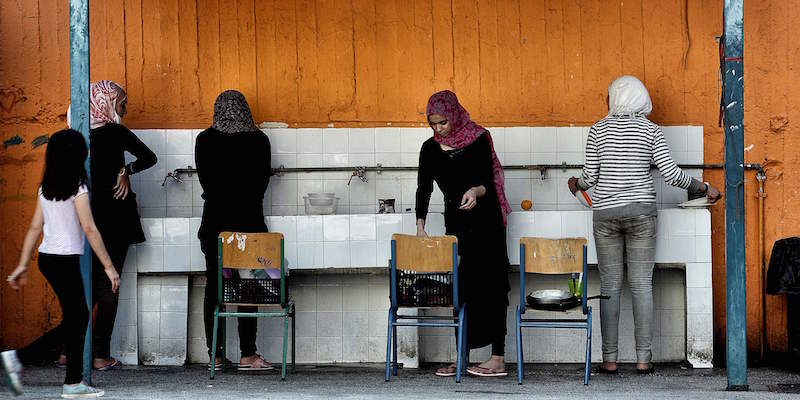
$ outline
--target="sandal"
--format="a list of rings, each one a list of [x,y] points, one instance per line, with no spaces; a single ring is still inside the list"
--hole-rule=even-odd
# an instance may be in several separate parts
[[[435,373],[436,376],[443,377],[451,377],[456,375],[457,373],[457,369],[456,365],[449,365],[449,366],[438,369]]]
[[[595,370],[596,373],[600,374],[617,375],[620,371],[617,369],[612,370],[604,368],[602,366],[598,366]]]
[[[94,370],[101,371],[107,371],[115,369],[122,365],[120,361],[112,358],[113,362],[109,364],[103,366],[99,368],[95,368],[93,367]]]
[[[219,361],[214,363],[214,370],[217,371],[222,371],[223,369],[223,365],[224,365],[223,361]],[[207,363],[207,370],[210,371],[211,371],[211,362]]]
[[[271,363],[267,361],[260,355],[256,354],[257,358],[253,362],[249,364],[244,364],[240,363],[237,368],[238,370],[243,371],[256,371],[273,370],[274,368]]]
[[[467,368],[467,373],[477,376],[488,377],[503,377],[509,374],[504,370],[496,370],[491,368],[487,368],[478,365]]]

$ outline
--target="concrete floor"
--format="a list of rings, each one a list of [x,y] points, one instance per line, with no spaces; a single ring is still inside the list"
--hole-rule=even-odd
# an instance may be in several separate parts
[[[793,384],[800,389],[800,376],[795,372],[771,368],[750,369],[748,376],[751,392],[726,392],[726,370],[689,370],[677,365],[657,365],[656,373],[649,376],[638,376],[631,365],[623,365],[618,376],[593,375],[589,386],[582,386],[582,368],[578,365],[535,364],[527,366],[524,385],[517,385],[514,373],[504,378],[488,378],[466,377],[460,385],[450,378],[436,378],[432,373],[438,365],[429,365],[419,369],[402,370],[388,383],[384,382],[382,365],[373,364],[334,366],[300,366],[281,383],[279,373],[273,371],[257,374],[225,370],[212,384],[203,365],[180,367],[125,367],[114,371],[93,373],[94,384],[106,391],[106,399],[298,399],[482,399],[507,398],[512,399],[547,398],[637,399],[673,398],[678,399],[751,399],[755,398],[798,399],[798,394],[777,393],[780,384]],[[25,389],[24,399],[46,399],[59,397],[65,370],[47,366],[26,367],[23,378]],[[0,398],[11,398],[10,392],[0,385]],[[516,367],[509,363],[509,373]]]

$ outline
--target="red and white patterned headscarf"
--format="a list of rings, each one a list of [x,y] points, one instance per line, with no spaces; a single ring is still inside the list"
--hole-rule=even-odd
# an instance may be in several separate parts
[[[94,129],[109,123],[121,123],[121,118],[116,111],[116,105],[125,100],[127,96],[122,88],[114,82],[109,80],[102,80],[91,84],[90,89],[90,128]]]
[[[125,91],[119,85],[112,81],[108,80],[101,80],[90,85],[90,129],[98,128],[108,123],[121,123],[121,116],[116,113],[116,106],[127,98]],[[67,123],[71,128],[71,104],[67,111]]]
[[[504,171],[496,154],[491,136],[486,129],[471,120],[469,114],[460,104],[455,94],[448,90],[435,93],[431,96],[427,105],[426,116],[438,114],[446,118],[452,126],[451,134],[442,137],[434,129],[434,140],[439,143],[454,148],[459,149],[467,146],[474,142],[482,134],[486,133],[490,146],[492,159],[495,188],[505,224],[507,224],[507,216],[512,211],[504,192]]]

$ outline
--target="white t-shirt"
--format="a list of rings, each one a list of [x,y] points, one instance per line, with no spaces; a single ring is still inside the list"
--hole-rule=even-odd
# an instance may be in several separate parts
[[[66,200],[58,201],[45,199],[40,188],[38,198],[42,209],[44,222],[43,229],[43,239],[38,249],[40,253],[59,255],[83,255],[85,234],[80,224],[74,202],[76,197],[85,195],[89,192],[85,185],[80,185],[77,194]]]

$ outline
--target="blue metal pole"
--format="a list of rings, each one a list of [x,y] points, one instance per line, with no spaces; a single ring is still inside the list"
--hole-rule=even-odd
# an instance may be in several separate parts
[[[69,0],[70,61],[70,90],[71,120],[72,128],[82,133],[89,144],[90,115],[89,88],[90,83],[89,42],[89,0]],[[91,252],[88,242],[84,242],[84,255],[80,259],[81,274],[88,308],[91,312],[92,273],[91,262]],[[83,374],[86,381],[91,384],[92,358],[92,325],[91,318],[88,324],[84,346],[83,361]],[[89,159],[87,158],[86,167],[89,171]]]
[[[725,176],[726,275],[726,321],[728,390],[748,390],[747,377],[745,255],[744,186],[744,158],[743,55],[743,0],[725,0],[723,17],[724,29],[723,77],[724,85],[723,99],[725,144],[724,172]]]

